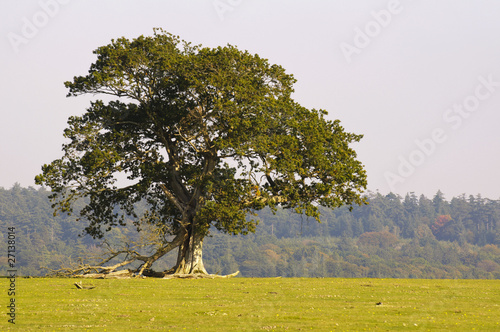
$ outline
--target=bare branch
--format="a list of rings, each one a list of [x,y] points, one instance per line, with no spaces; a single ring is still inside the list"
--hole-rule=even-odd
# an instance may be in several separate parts
[[[134,245],[125,244],[125,248],[118,250],[114,250],[110,244],[105,240],[101,245],[106,248],[105,258],[96,264],[84,263],[84,259],[80,258],[77,263],[70,262],[68,265],[56,270],[45,267],[43,268],[49,271],[51,275],[71,277],[75,276],[84,277],[95,277],[101,278],[109,276],[124,275],[130,275],[135,274],[138,276],[143,275],[146,270],[150,269],[154,262],[155,262],[166,254],[179,246],[184,239],[185,231],[181,229],[173,240],[166,242],[161,240],[158,242],[151,238],[143,243],[131,243]],[[153,254],[149,256],[141,255],[137,250],[152,245],[158,246]],[[117,270],[120,268],[134,263],[139,261],[144,263],[134,270]],[[114,259],[123,256],[122,261],[111,265],[105,265]]]

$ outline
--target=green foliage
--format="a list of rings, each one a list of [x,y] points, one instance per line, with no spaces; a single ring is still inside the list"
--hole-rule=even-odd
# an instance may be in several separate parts
[[[383,248],[388,248],[398,243],[398,238],[393,234],[386,231],[381,232],[367,232],[362,234],[359,238],[359,242],[363,245],[376,247]]]
[[[456,241],[439,240],[430,229],[439,218],[438,211],[422,209],[421,204],[429,201],[424,196],[417,200],[411,214],[402,209],[402,214],[393,213],[398,201],[405,207],[404,200],[397,197],[375,194],[368,197],[369,205],[354,206],[351,213],[347,207],[333,210],[321,208],[322,223],[280,208],[274,213],[269,209],[263,209],[255,216],[246,216],[259,222],[256,233],[245,236],[229,236],[212,227],[205,243],[204,260],[210,273],[229,274],[239,270],[247,277],[386,277],[409,278],[491,278],[500,279],[500,239],[498,227],[499,202],[480,198],[453,198],[450,202],[444,201],[449,210],[452,219],[449,223],[461,223],[464,227],[453,227],[449,229]],[[74,217],[63,214],[54,217],[48,197],[51,193],[43,189],[24,188],[16,185],[10,189],[0,189],[0,228],[16,227],[16,255],[19,274],[36,276],[46,274],[41,266],[57,269],[64,262],[74,261],[79,257],[100,253],[99,243],[87,236],[79,237],[85,226]],[[114,244],[124,237],[129,241],[137,241],[141,234],[136,231],[131,218],[125,227],[117,227],[106,234],[106,240]],[[152,266],[157,271],[167,270],[175,261],[177,256],[173,253]],[[148,204],[138,204],[137,213],[142,214]],[[6,275],[7,264],[0,264],[0,275]],[[409,231],[405,227],[412,230],[412,236],[405,236]],[[79,208],[84,208],[84,204],[80,201]],[[351,235],[346,237],[347,227]]]
[[[243,267],[243,276],[263,276],[262,267],[269,267],[265,273],[270,276],[388,277],[411,278],[500,278],[500,255],[487,256],[480,254],[485,243],[497,249],[500,244],[500,206],[499,201],[470,197],[457,197],[448,202],[443,198],[439,205],[432,206],[431,201],[422,195],[419,199],[410,194],[403,200],[395,195],[370,194],[367,198],[369,205],[354,206],[351,212],[345,207],[333,210],[321,209],[321,223],[312,222],[303,216],[298,216],[281,209],[274,215],[268,210],[260,211],[258,218],[260,222],[256,235],[230,240],[224,244],[230,247],[230,255]],[[222,266],[224,262],[215,256],[206,256],[207,266]],[[220,235],[216,234],[205,243],[209,250],[214,250],[211,244],[220,242]],[[440,216],[441,211],[448,211],[450,216]],[[274,247],[272,254],[267,247],[270,242]],[[260,265],[248,264],[261,261]],[[438,225],[444,226],[438,230]]]
[[[16,184],[10,190],[0,189],[0,226],[4,231],[9,227],[15,227],[16,239],[16,267],[20,275],[42,275],[45,271],[41,271],[40,265],[55,268],[74,254],[80,254],[90,243],[77,236],[82,230],[72,217],[64,216],[54,216],[48,199],[50,193],[43,189],[23,188]],[[7,258],[5,254],[0,260],[4,263],[0,265],[0,274],[7,275]],[[2,238],[6,245],[7,241],[6,232],[2,232]]]
[[[63,146],[64,156],[42,167],[43,173],[36,177],[36,183],[50,186],[55,208],[62,212],[73,213],[73,204],[83,197],[89,202],[79,212],[81,217],[90,222],[85,231],[95,237],[102,237],[105,232],[133,218],[139,228],[139,221],[166,227],[173,236],[185,230],[206,234],[211,226],[230,234],[254,232],[255,222],[246,216],[265,207],[283,207],[319,219],[318,205],[334,208],[346,204],[364,204],[361,194],[366,186],[366,173],[349,144],[359,141],[362,136],[345,132],[338,121],[325,120],[326,111],[305,109],[291,98],[295,79],[280,66],[270,64],[267,60],[232,46],[209,48],[192,45],[157,28],[152,37],[141,36],[132,40],[121,38],[95,50],[97,60],[90,67],[88,75],[76,77],[66,84],[70,96],[105,94],[117,99],[107,102],[95,100],[84,115],[70,117],[64,135],[70,141]],[[136,215],[135,206],[140,202],[148,202],[147,214]],[[131,184],[125,187],[118,187],[117,174],[126,175]]]

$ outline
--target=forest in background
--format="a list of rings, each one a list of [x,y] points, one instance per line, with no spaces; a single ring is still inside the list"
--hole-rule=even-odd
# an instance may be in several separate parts
[[[213,231],[204,244],[204,263],[210,273],[228,274],[239,270],[244,277],[368,277],[391,278],[469,278],[500,279],[500,201],[476,196],[459,196],[447,201],[442,193],[438,192],[432,199],[423,195],[407,194],[404,198],[394,194],[367,193],[368,205],[338,208],[334,210],[321,208],[321,223],[291,211],[279,209],[274,213],[268,209],[259,212],[256,218],[260,221],[255,234],[233,236]],[[73,216],[62,215],[54,216],[48,197],[50,192],[44,189],[24,188],[17,184],[9,189],[0,188],[0,223],[4,253],[0,258],[0,275],[7,275],[7,228],[16,227],[16,265],[19,275],[42,276],[49,271],[41,267],[56,269],[63,264],[100,252],[100,241],[81,235],[86,224]],[[115,228],[106,236],[110,242],[125,238],[134,241],[139,237],[133,226]],[[153,266],[156,271],[162,271],[174,260],[176,252],[172,252]]]

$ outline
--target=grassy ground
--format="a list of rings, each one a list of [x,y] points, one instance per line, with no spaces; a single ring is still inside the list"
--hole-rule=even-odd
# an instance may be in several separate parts
[[[18,330],[23,331],[126,331],[139,330],[178,331],[331,331],[396,330],[467,331],[500,331],[500,281],[472,280],[350,279],[253,279],[241,278],[210,280],[174,280],[152,279],[104,280],[83,280],[83,285],[95,284],[95,289],[81,290],[72,285],[76,279],[32,278],[17,278],[16,283],[16,325],[8,323],[6,315],[0,322],[0,331]],[[9,279],[0,278],[2,308],[6,313],[9,299],[7,295]]]

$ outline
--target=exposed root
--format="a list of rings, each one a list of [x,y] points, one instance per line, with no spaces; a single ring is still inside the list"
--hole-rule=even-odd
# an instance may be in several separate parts
[[[208,279],[227,278],[231,278],[239,274],[239,271],[235,272],[235,273],[227,275],[206,274],[168,274],[163,277],[163,279]]]
[[[91,264],[85,263],[89,259],[80,258],[77,263],[66,262],[66,266],[56,270],[46,268],[53,275],[61,277],[71,277],[93,279],[116,278],[140,278],[148,277],[170,279],[203,279],[230,278],[239,274],[239,271],[228,275],[223,276],[216,274],[208,274],[204,268],[201,256],[202,236],[187,236],[186,232],[180,231],[171,242],[162,241],[151,244],[151,242],[139,243],[124,243],[123,247],[118,250],[114,249],[108,242],[104,241],[103,246],[105,249],[105,253],[90,260],[98,263]],[[179,248],[179,252],[177,264],[172,269],[161,272],[156,272],[151,269],[153,263],[175,248]],[[152,255],[148,256],[141,254],[147,246],[155,246],[154,251]],[[142,263],[133,269],[126,269],[125,266],[137,266],[137,263]]]
[[[210,279],[231,278],[237,276],[239,273],[239,271],[228,275],[206,274],[202,273],[186,274],[179,274],[164,272],[156,272],[151,270],[147,270],[141,275],[136,274],[132,271],[128,270],[120,270],[115,272],[105,273],[93,273],[78,275],[71,276],[76,278],[101,279],[126,279],[134,277],[148,277],[152,278],[175,279]]]

